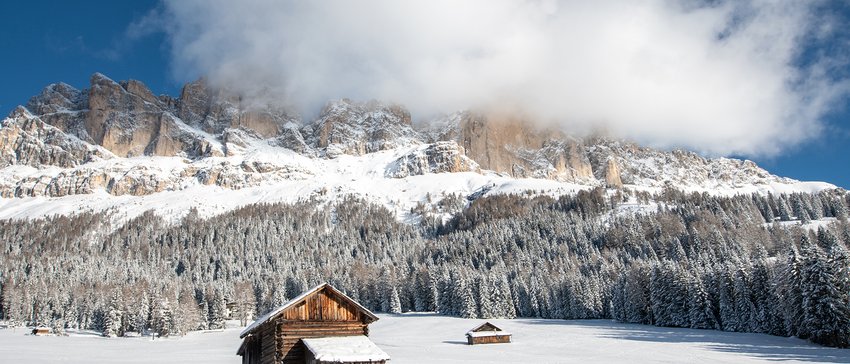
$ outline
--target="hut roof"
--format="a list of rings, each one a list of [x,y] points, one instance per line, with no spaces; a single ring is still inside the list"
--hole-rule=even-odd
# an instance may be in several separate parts
[[[502,331],[480,331],[476,332],[470,331],[465,335],[472,337],[480,337],[495,336],[499,336],[512,335],[508,332]]]
[[[306,291],[273,310],[267,313],[259,318],[241,332],[240,338],[243,338],[256,330],[260,326],[275,319],[287,309],[303,301],[309,296],[325,288],[349,302],[364,314],[374,321],[378,320],[377,316],[357,302],[327,283],[323,283],[311,289]]]
[[[467,334],[469,334],[479,332],[502,332],[502,329],[496,326],[489,322],[486,322],[468,331]]]
[[[314,358],[319,361],[326,362],[376,362],[385,361],[390,359],[389,355],[378,347],[370,340],[365,336],[360,335],[358,336],[328,337],[320,338],[305,338],[301,340],[309,351],[313,353]]]

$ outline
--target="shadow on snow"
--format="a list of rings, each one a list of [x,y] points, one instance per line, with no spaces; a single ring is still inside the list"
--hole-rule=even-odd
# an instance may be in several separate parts
[[[747,355],[764,360],[777,361],[788,361],[792,360],[827,363],[850,363],[850,350],[824,347],[796,338],[781,337],[764,334],[728,332],[715,330],[707,330],[663,327],[635,324],[620,323],[612,321],[600,320],[576,320],[572,321],[563,321],[564,325],[577,325],[596,328],[602,331],[599,336],[605,338],[651,342],[682,343],[699,344],[709,350]],[[555,320],[539,320],[534,324],[559,324]]]

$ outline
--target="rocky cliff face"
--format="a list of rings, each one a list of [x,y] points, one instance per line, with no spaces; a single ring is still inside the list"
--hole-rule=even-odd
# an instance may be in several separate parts
[[[97,159],[110,158],[110,153],[81,141],[46,123],[22,107],[17,107],[0,125],[0,168],[12,165],[23,165],[35,167],[46,166],[53,166],[68,168]]]
[[[271,138],[279,135],[285,131],[288,123],[300,123],[300,115],[284,107],[276,105],[258,105],[249,100],[243,100],[240,96],[224,90],[214,89],[202,79],[185,85],[177,102],[177,116],[188,124],[211,134],[219,134],[229,128],[238,128],[250,130],[264,138]]]
[[[397,159],[388,165],[386,169],[386,177],[399,178],[430,173],[480,172],[479,165],[473,160],[467,157],[463,148],[453,141],[443,141],[427,145],[417,149]]]
[[[329,157],[335,157],[343,154],[358,155],[413,145],[420,143],[418,135],[412,128],[410,113],[402,107],[395,105],[387,105],[374,101],[363,103],[357,103],[346,99],[329,102],[325,107],[317,120],[305,128],[308,142],[325,153]]]
[[[593,177],[591,165],[580,141],[569,137],[558,131],[534,127],[533,123],[519,118],[501,115],[487,115],[469,112],[464,112],[451,115],[426,126],[423,133],[434,141],[454,140],[463,147],[469,157],[479,163],[481,168],[507,174],[520,178],[543,178],[564,181],[590,181]]]
[[[90,88],[81,91],[65,84],[54,84],[47,87],[27,104],[28,109],[45,122],[86,142],[101,146],[118,156],[124,157],[143,156],[186,156],[191,158],[223,155],[223,151],[215,149],[217,136],[229,129],[244,129],[266,138],[277,137],[284,133],[286,124],[299,121],[297,115],[282,108],[249,106],[236,96],[210,89],[202,80],[185,85],[179,99],[163,96],[156,96],[141,82],[134,80],[116,82],[101,74],[94,74],[90,81]]]
[[[581,139],[569,136],[557,129],[533,127],[533,123],[516,116],[464,111],[413,126],[410,112],[400,106],[376,102],[330,101],[315,120],[301,120],[298,114],[278,105],[260,105],[225,90],[214,89],[202,80],[185,85],[178,98],[154,95],[143,83],[134,80],[118,82],[96,73],[85,91],[60,83],[48,86],[23,107],[19,107],[0,124],[0,167],[9,167],[0,171],[0,195],[5,197],[62,196],[105,191],[114,195],[146,195],[164,191],[177,191],[193,185],[210,185],[234,189],[321,176],[317,168],[342,156],[357,157],[360,164],[374,154],[381,156],[363,166],[384,178],[401,179],[436,173],[477,172],[481,176],[546,179],[588,186],[619,188],[626,186],[660,187],[665,185],[726,187],[789,181],[770,174],[751,162],[729,159],[705,159],[693,153],[681,151],[664,152],[626,142],[598,137]],[[350,173],[347,167],[336,166],[341,174]]]

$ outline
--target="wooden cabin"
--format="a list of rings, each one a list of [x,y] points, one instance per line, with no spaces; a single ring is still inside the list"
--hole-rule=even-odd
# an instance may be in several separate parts
[[[485,323],[478,326],[467,332],[466,334],[469,345],[482,344],[505,343],[511,343],[511,334],[486,321]]]
[[[329,284],[324,283],[305,292],[256,320],[239,334],[243,341],[237,353],[242,357],[242,364],[315,363],[385,363],[390,357],[368,339],[368,325],[378,319],[373,313]],[[313,340],[321,337],[325,340]]]
[[[49,328],[45,327],[37,327],[32,330],[31,334],[33,335],[40,336],[49,335],[51,334],[51,330]]]

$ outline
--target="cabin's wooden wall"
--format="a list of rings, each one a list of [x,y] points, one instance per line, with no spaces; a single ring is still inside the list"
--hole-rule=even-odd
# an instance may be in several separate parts
[[[305,359],[305,348],[300,339],[304,338],[343,336],[368,335],[368,329],[367,325],[357,321],[341,322],[299,321],[295,322],[291,321],[283,321],[279,324],[278,349],[284,359],[284,363],[303,363]]]
[[[250,337],[245,338],[245,343],[244,352],[241,352],[243,364],[260,364],[261,354],[261,349],[260,340],[253,336],[248,336]]]
[[[261,357],[260,364],[275,364],[279,363],[277,356],[278,352],[276,350],[276,325],[266,325],[260,328],[260,349]]]
[[[511,343],[511,335],[495,335],[493,336],[486,336],[474,337],[468,336],[468,345],[481,344],[506,343]]]

